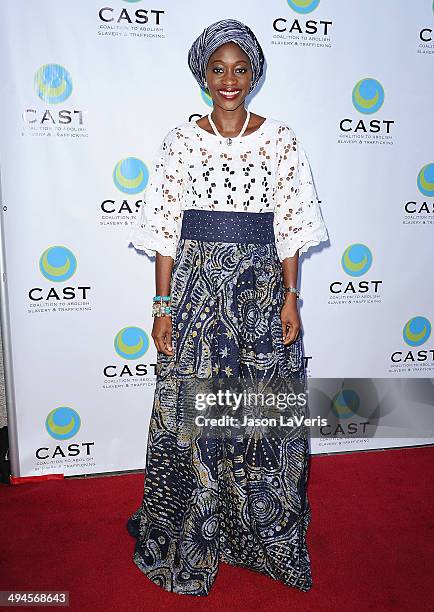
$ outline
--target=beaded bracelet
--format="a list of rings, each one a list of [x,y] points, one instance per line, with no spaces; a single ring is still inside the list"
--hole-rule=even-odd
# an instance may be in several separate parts
[[[170,304],[171,296],[169,295],[165,296],[157,295],[153,297],[152,312],[152,317],[157,317],[166,316],[171,314],[171,308]]]
[[[284,292],[285,296],[287,293],[295,293],[297,297],[297,299],[299,298],[300,294],[296,287],[284,287]]]

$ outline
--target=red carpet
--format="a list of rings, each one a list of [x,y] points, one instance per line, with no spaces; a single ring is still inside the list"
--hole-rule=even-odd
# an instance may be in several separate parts
[[[71,610],[98,611],[222,610],[327,611],[432,610],[434,601],[432,576],[433,564],[433,498],[432,483],[434,447],[425,447],[313,457],[310,490],[312,517],[309,538],[314,585],[310,593],[302,593],[255,572],[222,564],[210,595],[202,598],[169,594],[149,581],[131,561],[134,541],[124,528],[127,517],[139,504],[143,487],[143,474],[88,478],[75,478],[1,487],[0,589],[70,590]]]

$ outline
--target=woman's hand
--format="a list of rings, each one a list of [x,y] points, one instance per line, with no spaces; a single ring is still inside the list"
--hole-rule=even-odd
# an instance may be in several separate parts
[[[166,316],[156,317],[155,316],[151,335],[154,341],[157,351],[161,352],[169,356],[173,356],[172,337],[172,325],[171,316],[165,315]]]
[[[156,254],[155,277],[155,291],[158,296],[169,296],[171,292],[172,275],[174,263],[174,257],[163,255],[157,251]],[[166,355],[171,356],[174,352],[172,346],[172,328],[171,315],[167,314],[160,317],[155,317],[151,334],[158,352],[162,352]]]
[[[285,299],[281,312],[281,318],[282,326],[283,344],[288,345],[294,342],[297,338],[301,327],[301,323],[297,305],[297,299],[295,293],[287,293]]]

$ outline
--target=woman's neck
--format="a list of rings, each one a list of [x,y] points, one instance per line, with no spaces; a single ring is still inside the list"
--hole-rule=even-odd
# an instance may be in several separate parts
[[[211,116],[219,132],[223,136],[227,136],[229,137],[240,132],[246,119],[247,111],[243,104],[234,110],[229,111],[217,106],[214,106]]]

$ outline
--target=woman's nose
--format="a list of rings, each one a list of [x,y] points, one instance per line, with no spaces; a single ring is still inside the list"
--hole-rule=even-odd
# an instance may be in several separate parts
[[[236,83],[237,81],[237,77],[234,73],[228,72],[225,76],[223,80],[224,85],[228,85],[232,83]]]

